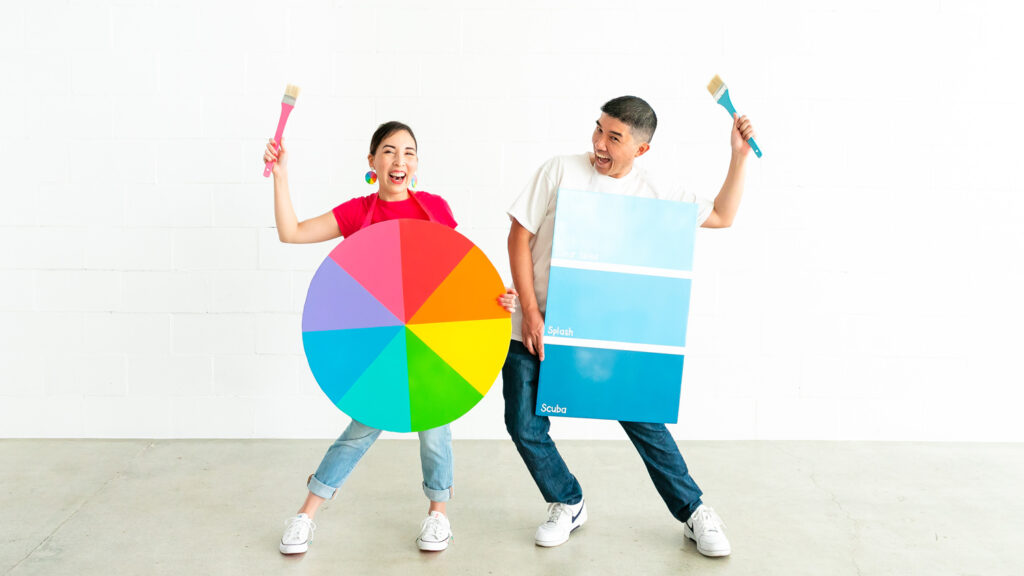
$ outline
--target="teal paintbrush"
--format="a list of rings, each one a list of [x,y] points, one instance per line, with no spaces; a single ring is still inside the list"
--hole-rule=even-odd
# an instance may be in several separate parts
[[[719,76],[716,74],[707,87],[715,100],[727,110],[732,118],[736,111],[730,99],[728,88]],[[747,142],[755,153],[758,158],[762,157],[762,153],[752,136]]]

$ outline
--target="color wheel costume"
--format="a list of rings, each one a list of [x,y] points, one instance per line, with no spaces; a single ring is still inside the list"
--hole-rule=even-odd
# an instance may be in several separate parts
[[[469,411],[490,389],[504,362],[511,330],[510,314],[494,302],[494,295],[505,291],[501,278],[483,252],[464,236],[441,224],[419,220],[388,220],[362,229],[339,244],[322,263],[309,286],[302,319],[303,343],[310,368],[322,390],[345,414],[368,426],[398,432],[420,431],[447,424]]]

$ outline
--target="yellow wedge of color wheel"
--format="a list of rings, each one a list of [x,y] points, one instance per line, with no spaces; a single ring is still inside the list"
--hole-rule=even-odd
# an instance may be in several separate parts
[[[479,320],[422,324],[406,324],[408,328],[481,394],[485,395],[496,379],[506,355],[511,329],[510,322],[506,319],[486,319]]]

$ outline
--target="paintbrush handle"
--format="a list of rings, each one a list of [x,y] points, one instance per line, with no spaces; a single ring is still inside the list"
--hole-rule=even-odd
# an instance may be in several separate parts
[[[761,150],[758,146],[758,142],[754,141],[754,138],[746,138],[746,143],[750,143],[749,144],[754,151],[754,154],[758,155],[758,158],[761,158]]]
[[[277,145],[278,151],[280,154],[280,144],[283,136],[283,132],[289,115],[294,106],[282,102],[282,108],[278,126],[275,135],[274,140]],[[264,177],[270,177],[275,161],[270,161],[265,164]]]
[[[758,158],[762,158],[762,153],[755,141],[754,138],[750,138],[746,141],[750,146]]]
[[[735,123],[735,116],[737,112],[728,97],[728,92],[718,101],[727,111],[734,120]],[[760,149],[753,138],[749,138],[747,142],[750,146],[758,158],[762,158],[762,153]]]

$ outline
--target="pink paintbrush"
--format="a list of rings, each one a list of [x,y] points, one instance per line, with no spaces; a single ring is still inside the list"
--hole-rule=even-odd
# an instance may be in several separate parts
[[[295,104],[300,88],[290,84],[286,86],[286,90],[282,101],[280,118],[274,139],[279,151],[282,137],[286,122]],[[264,177],[269,177],[272,172],[274,161],[266,162],[265,170],[263,174]]]

